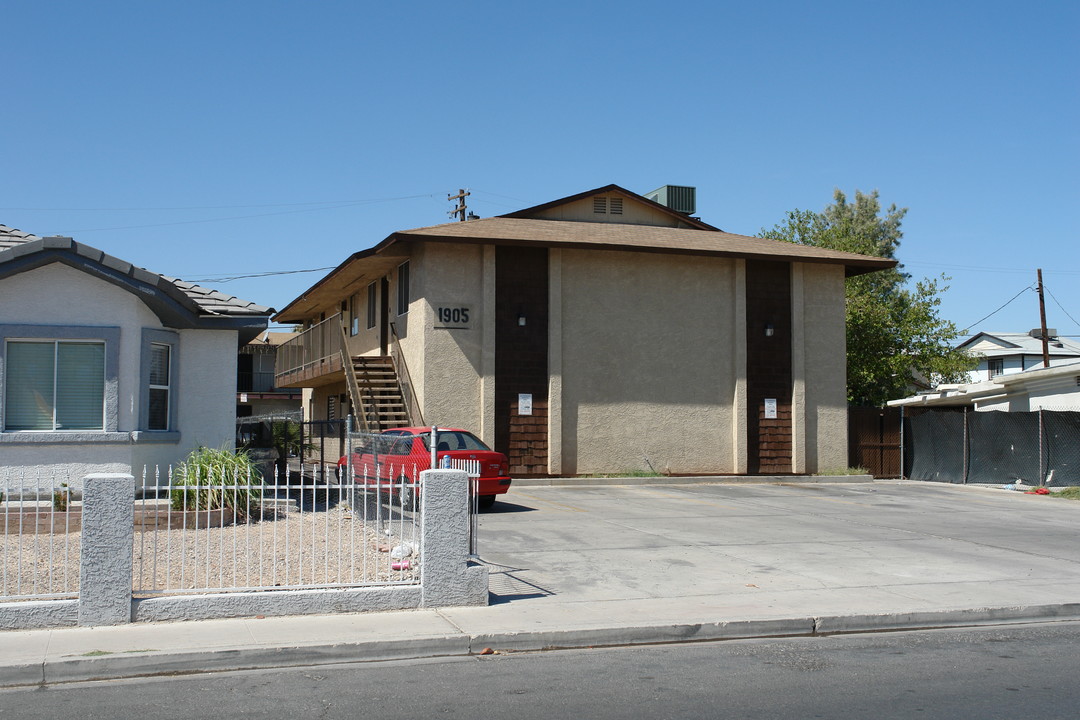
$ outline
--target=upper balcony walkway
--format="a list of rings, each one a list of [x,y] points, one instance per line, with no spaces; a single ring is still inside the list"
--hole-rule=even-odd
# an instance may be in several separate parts
[[[342,364],[342,334],[340,329],[341,315],[336,314],[302,332],[277,348],[275,367],[275,383],[278,388],[301,387],[315,387],[336,382],[344,382],[346,378]]]

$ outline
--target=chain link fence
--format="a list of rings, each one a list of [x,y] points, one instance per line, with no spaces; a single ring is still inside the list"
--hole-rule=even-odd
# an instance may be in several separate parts
[[[908,479],[954,483],[1009,484],[1020,482],[1030,485],[1080,486],[1080,412],[1042,410],[1030,412],[975,412],[965,408],[950,409],[919,409],[907,411],[904,421],[904,459],[905,475]]]

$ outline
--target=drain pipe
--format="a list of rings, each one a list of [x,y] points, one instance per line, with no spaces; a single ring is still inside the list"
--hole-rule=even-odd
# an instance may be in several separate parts
[[[438,439],[437,435],[438,431],[437,426],[432,426],[430,435],[431,439],[430,446],[430,469],[437,469],[437,453]]]

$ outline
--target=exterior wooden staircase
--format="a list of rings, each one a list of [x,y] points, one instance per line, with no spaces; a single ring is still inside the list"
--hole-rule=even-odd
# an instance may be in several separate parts
[[[390,356],[355,356],[351,358],[350,368],[356,381],[352,399],[354,409],[360,429],[377,432],[386,429],[411,425],[412,421],[397,372]],[[354,383],[349,383],[352,392]]]
[[[355,430],[362,432],[377,432],[387,429],[409,426],[424,426],[424,420],[412,390],[411,380],[400,349],[396,331],[391,323],[394,353],[389,356],[347,356],[348,341],[345,325],[340,325],[341,341],[339,352],[356,421]]]

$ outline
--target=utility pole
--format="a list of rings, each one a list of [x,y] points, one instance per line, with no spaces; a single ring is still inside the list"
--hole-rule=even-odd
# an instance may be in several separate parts
[[[1042,350],[1044,368],[1049,368],[1049,363],[1048,338],[1045,309],[1044,292],[1043,287],[1042,272],[1041,268],[1037,269],[1038,287],[1037,286],[1039,301],[1040,311]]]
[[[458,220],[464,222],[466,219],[466,213],[467,207],[465,203],[465,198],[472,194],[466,189],[459,189],[458,195],[448,195],[448,201],[458,201],[457,207],[447,213],[452,217],[458,215]]]

